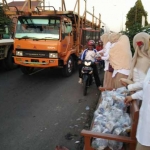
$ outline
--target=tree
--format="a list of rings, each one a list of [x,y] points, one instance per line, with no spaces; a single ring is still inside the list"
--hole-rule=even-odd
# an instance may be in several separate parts
[[[145,25],[148,25],[147,18],[147,12],[145,11],[142,3],[141,0],[137,0],[134,7],[132,7],[129,11],[127,15],[127,20],[125,24],[127,29],[129,29],[133,27],[133,25],[138,24],[141,26],[142,18],[142,16],[145,16],[146,20],[145,18]]]
[[[8,34],[11,34],[13,27],[13,23],[10,17],[6,15],[3,9],[3,5],[4,4],[0,3],[0,35],[3,36],[1,35],[6,33],[6,25],[8,29]]]
[[[127,35],[129,37],[131,48],[132,54],[134,54],[133,41],[134,36],[138,33],[141,32],[145,32],[149,34],[150,34],[150,26],[141,27],[141,24],[137,23],[135,24],[131,27],[125,31],[123,31],[120,33]]]

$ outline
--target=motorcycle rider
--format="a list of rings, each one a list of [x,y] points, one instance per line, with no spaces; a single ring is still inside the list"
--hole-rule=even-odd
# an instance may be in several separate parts
[[[81,62],[84,60],[91,60],[93,62],[96,62],[95,56],[96,56],[97,51],[98,50],[94,49],[95,44],[94,40],[89,40],[87,46],[88,44],[88,48],[84,50],[80,57],[80,59],[78,63],[79,65],[79,81],[78,81],[81,85],[82,81],[82,75],[81,70],[83,66],[83,64]],[[97,68],[95,63],[92,65],[93,70],[93,74],[95,81],[96,85],[98,88],[99,89],[100,89],[100,85],[101,86],[99,77]]]

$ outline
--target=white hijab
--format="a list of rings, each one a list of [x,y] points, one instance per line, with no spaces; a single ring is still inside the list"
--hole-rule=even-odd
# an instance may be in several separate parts
[[[141,33],[136,34],[133,39],[133,45],[135,52],[132,60],[132,64],[130,74],[128,78],[129,79],[131,80],[133,77],[133,71],[134,67],[135,67],[140,70],[146,74],[148,69],[150,66],[150,35],[144,32],[139,32]]]

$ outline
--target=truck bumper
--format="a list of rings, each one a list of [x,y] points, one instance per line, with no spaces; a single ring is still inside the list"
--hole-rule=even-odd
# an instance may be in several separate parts
[[[22,66],[33,67],[45,68],[52,67],[58,67],[59,65],[59,61],[58,59],[44,58],[34,58],[22,57],[14,56],[14,59],[15,63]]]

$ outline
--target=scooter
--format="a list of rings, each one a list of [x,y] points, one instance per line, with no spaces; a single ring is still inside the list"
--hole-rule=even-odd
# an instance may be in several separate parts
[[[83,95],[86,96],[87,95],[87,91],[88,87],[92,84],[92,80],[93,68],[92,69],[93,62],[89,60],[85,60],[82,62],[83,66],[81,70],[82,75],[83,89]]]

